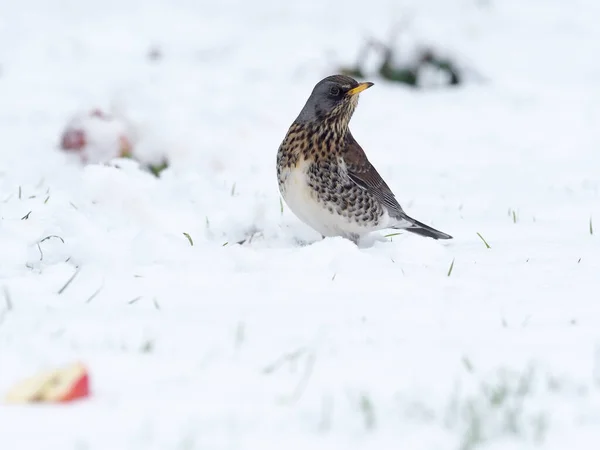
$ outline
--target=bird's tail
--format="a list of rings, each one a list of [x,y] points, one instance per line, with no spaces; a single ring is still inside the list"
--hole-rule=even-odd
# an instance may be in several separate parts
[[[437,240],[440,239],[452,239],[453,237],[447,234],[437,230],[414,219],[408,216],[403,216],[403,224],[394,227],[392,228],[399,229],[406,229],[406,230],[421,236],[432,238]]]

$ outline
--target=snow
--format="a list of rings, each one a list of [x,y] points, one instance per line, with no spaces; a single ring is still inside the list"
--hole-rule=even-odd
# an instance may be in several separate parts
[[[65,406],[0,405],[0,447],[13,449],[392,449],[596,449],[600,443],[600,176],[600,117],[598,4],[590,1],[440,1],[251,2],[24,0],[0,5],[0,397],[19,379],[80,359],[90,368],[93,397]],[[364,36],[387,38],[395,23],[407,22],[403,40],[434,45],[482,76],[457,89],[414,90],[370,76],[376,86],[363,93],[350,128],[409,215],[455,237],[442,243],[407,234],[385,238],[378,232],[359,246],[341,238],[322,239],[280,204],[275,171],[276,149],[317,81],[354,61]],[[58,149],[61,133],[75,113],[100,108],[134,120],[144,153],[168,152],[172,165],[157,178],[125,159],[84,166]],[[160,59],[147,60],[152,47],[160,49]]]

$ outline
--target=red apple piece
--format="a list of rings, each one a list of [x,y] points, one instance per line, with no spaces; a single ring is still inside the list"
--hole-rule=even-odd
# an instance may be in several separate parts
[[[88,371],[84,365],[80,363],[76,363],[57,369],[43,372],[25,380],[15,385],[8,393],[5,400],[9,403],[25,403],[48,402],[52,403],[61,402],[67,402],[86,397],[90,395]]]

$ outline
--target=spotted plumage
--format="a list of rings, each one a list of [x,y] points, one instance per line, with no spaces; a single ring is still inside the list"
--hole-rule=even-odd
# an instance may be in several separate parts
[[[452,239],[448,235],[421,223],[406,215],[391,190],[367,158],[363,150],[351,134],[348,125],[357,105],[359,93],[372,86],[372,83],[359,83],[348,76],[334,75],[321,80],[315,87],[304,107],[290,128],[279,148],[277,156],[277,174],[280,191],[286,203],[298,218],[324,236],[343,236],[357,242],[361,236],[373,231],[389,228],[405,229],[411,232],[436,239]]]

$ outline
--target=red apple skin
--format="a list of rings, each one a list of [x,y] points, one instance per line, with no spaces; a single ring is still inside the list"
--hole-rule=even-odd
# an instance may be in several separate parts
[[[125,136],[120,134],[119,139],[120,147],[120,151],[119,156],[122,157],[131,157],[132,155],[132,151],[133,149],[129,139]]]
[[[82,376],[72,385],[70,390],[66,392],[64,396],[57,401],[64,403],[73,401],[78,399],[87,397],[90,395],[89,380],[89,376],[87,372],[88,371],[84,371]]]
[[[65,403],[84,398],[90,396],[89,376],[87,368],[82,363],[76,363],[68,366],[39,373],[16,384],[9,392],[5,399],[7,403],[19,404],[28,403]]]
[[[61,142],[61,146],[64,150],[73,151],[81,151],[87,144],[86,140],[85,131],[78,129],[67,129],[63,134]]]
[[[82,164],[86,164],[92,159],[96,159],[95,154],[103,154],[102,158],[123,157],[133,158],[133,141],[131,136],[128,136],[127,127],[118,132],[119,134],[115,136],[118,140],[114,149],[110,149],[104,144],[98,149],[94,144],[94,126],[98,124],[98,121],[113,122],[118,127],[120,122],[123,126],[127,125],[125,121],[105,112],[97,108],[89,111],[83,115],[79,114],[75,115],[64,130],[60,139],[60,147],[63,151],[76,154],[79,158]],[[116,133],[116,130],[108,130],[109,133]],[[106,161],[95,161],[98,162],[108,162]]]

